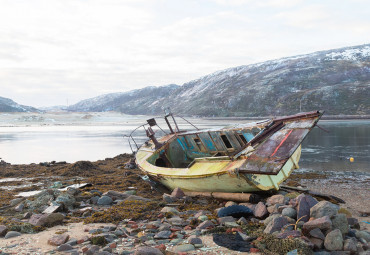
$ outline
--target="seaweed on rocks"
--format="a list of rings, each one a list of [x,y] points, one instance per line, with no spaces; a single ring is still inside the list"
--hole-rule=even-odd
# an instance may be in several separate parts
[[[84,224],[93,223],[118,223],[126,219],[130,219],[135,220],[145,219],[156,220],[159,212],[159,203],[156,201],[146,201],[133,200],[129,201],[124,201],[117,205],[115,205],[103,211],[95,212],[90,216],[84,219]]]
[[[290,251],[297,249],[299,255],[313,255],[312,249],[305,243],[301,239],[297,238],[278,239],[274,235],[262,233],[260,233],[258,238],[254,241],[254,245],[266,255],[284,255]]]

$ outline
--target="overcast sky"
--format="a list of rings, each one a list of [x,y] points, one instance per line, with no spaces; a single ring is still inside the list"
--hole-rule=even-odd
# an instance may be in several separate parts
[[[179,85],[215,71],[236,66],[250,64],[272,59],[323,50],[370,43],[370,1],[366,0],[259,0],[206,0],[202,1],[182,0],[0,0],[0,96],[11,98],[19,103],[38,107],[56,105],[74,104],[80,100],[107,93],[127,91],[151,85],[158,86],[174,83]]]

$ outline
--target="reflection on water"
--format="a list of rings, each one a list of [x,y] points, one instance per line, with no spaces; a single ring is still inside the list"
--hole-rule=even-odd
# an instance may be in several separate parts
[[[48,161],[61,161],[74,162],[80,160],[96,160],[131,152],[128,142],[124,135],[128,135],[132,130],[149,118],[145,116],[129,116],[120,114],[104,113],[96,113],[87,115],[83,114],[68,114],[53,116],[33,117],[31,122],[27,116],[27,123],[24,122],[25,118],[21,116],[13,116],[9,114],[4,117],[0,115],[0,158],[11,163],[36,163]],[[301,169],[310,169],[322,171],[353,171],[370,172],[370,121],[364,120],[354,121],[320,121],[319,125],[331,132],[327,133],[317,128],[312,131],[303,143],[300,164]],[[207,128],[224,126],[233,123],[240,123],[241,121],[191,119],[191,122],[200,128]],[[134,133],[135,140],[140,144],[146,140],[145,131],[141,129]],[[185,122],[180,121],[181,126],[188,130],[193,128]],[[158,122],[162,128],[166,126],[162,120]],[[349,163],[349,157],[353,157],[355,162]],[[53,124],[44,122],[53,118]]]

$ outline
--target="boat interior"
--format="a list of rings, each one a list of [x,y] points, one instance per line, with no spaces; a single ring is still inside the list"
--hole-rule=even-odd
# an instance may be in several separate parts
[[[222,160],[229,159],[229,155],[230,155],[238,151],[252,139],[257,134],[262,130],[259,128],[255,127],[246,129],[241,128],[235,129],[229,129],[204,132],[194,132],[178,133],[171,139],[169,139],[167,144],[157,151],[152,156],[148,158],[148,162],[158,167],[175,168],[189,168],[196,159],[205,158],[216,160],[218,159]]]

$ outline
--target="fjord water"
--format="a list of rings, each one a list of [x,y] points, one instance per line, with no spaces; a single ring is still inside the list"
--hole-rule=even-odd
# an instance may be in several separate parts
[[[0,114],[0,158],[12,164],[23,164],[56,161],[62,161],[73,162],[81,160],[97,160],[115,156],[122,153],[132,153],[126,137],[133,129],[145,122],[148,116],[133,116],[116,113],[85,113],[63,114]],[[301,169],[313,171],[344,171],[370,173],[370,120],[350,120],[348,121],[320,121],[319,125],[329,131],[329,134],[318,128],[312,131],[303,143],[300,164]],[[240,123],[246,121],[234,120],[189,119],[191,122],[200,128],[208,128],[224,126],[234,123]],[[146,139],[144,130],[141,129],[134,133],[134,137],[137,143],[143,143]],[[181,126],[188,130],[193,128],[184,121],[180,121]],[[164,121],[159,121],[160,127],[165,127]],[[351,156],[354,160],[353,164],[348,160]]]

